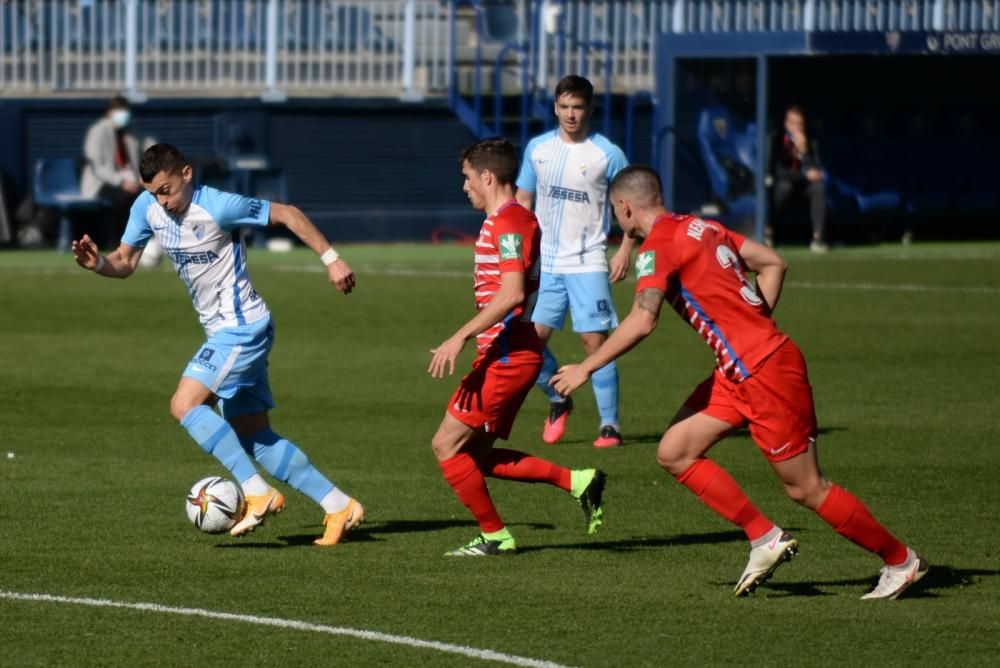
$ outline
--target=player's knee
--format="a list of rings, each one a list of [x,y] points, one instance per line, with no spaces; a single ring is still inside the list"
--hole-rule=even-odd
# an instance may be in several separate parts
[[[453,456],[458,452],[459,446],[454,440],[445,434],[437,433],[432,439],[431,447],[434,454],[438,461],[443,461]]]
[[[825,496],[829,483],[823,479],[817,479],[802,483],[785,483],[784,486],[786,493],[790,499],[807,508],[814,510],[818,508]]]
[[[607,335],[603,333],[592,333],[589,335],[582,337],[582,344],[585,350],[588,355],[592,354],[598,350],[607,338]]]
[[[660,467],[675,477],[681,475],[691,464],[690,458],[684,456],[683,451],[679,448],[669,439],[665,438],[660,444],[657,451],[657,462]]]
[[[170,403],[170,411],[172,416],[179,422],[194,408],[199,404],[194,403],[177,393],[172,396]]]

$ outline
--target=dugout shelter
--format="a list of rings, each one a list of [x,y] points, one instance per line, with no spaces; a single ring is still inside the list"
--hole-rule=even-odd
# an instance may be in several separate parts
[[[943,18],[929,13],[927,22],[893,19],[861,29],[846,29],[818,11],[838,4],[805,3],[803,14],[763,22],[758,29],[706,31],[706,27],[662,33],[657,42],[655,143],[667,204],[679,210],[696,210],[704,199],[705,184],[692,178],[691,171],[705,168],[697,153],[699,115],[712,105],[727,105],[729,112],[742,117],[751,149],[753,189],[741,204],[750,206],[741,228],[761,239],[769,213],[765,160],[769,132],[780,126],[786,104],[805,105],[812,136],[819,136],[827,172],[858,194],[898,196],[898,213],[903,227],[917,225],[934,236],[956,232],[968,237],[996,234],[995,214],[1000,208],[991,168],[1000,153],[1000,69],[1000,32],[989,30],[948,30]],[[720,78],[726,80],[724,101],[710,88]],[[852,214],[861,215],[864,205],[891,204],[891,198],[864,202]],[[872,8],[891,3],[867,3]]]

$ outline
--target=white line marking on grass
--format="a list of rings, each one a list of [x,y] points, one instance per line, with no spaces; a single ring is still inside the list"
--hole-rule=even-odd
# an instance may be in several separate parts
[[[69,604],[99,607],[120,608],[154,613],[201,617],[220,620],[241,622],[274,627],[368,640],[431,650],[513,665],[535,668],[567,668],[560,664],[488,650],[372,631],[342,627],[336,627],[286,619],[220,612],[197,608],[179,608],[150,603],[132,603],[103,599],[68,597],[45,594],[22,593],[0,590],[0,599],[20,601]]]
[[[1000,287],[986,286],[950,286],[915,284],[890,284],[868,283],[830,282],[813,282],[791,281],[785,284],[789,287],[812,289],[837,289],[871,291],[925,292],[956,293],[991,294],[1000,293]]]
[[[437,270],[431,269],[427,270],[380,266],[366,265],[359,265],[356,270],[361,273],[384,276],[423,277],[466,278],[472,278],[473,271]],[[299,266],[285,265],[276,265],[272,268],[277,271],[290,272],[321,273],[327,273],[326,268],[312,265]]]
[[[789,281],[784,285],[788,287],[810,289],[835,289],[869,291],[928,292],[950,293],[995,294],[1000,293],[1000,287],[990,286],[951,286],[916,284],[830,282]],[[472,272],[465,272],[441,270],[424,270],[367,266],[361,265],[358,271],[367,274],[387,276],[424,277],[468,278]],[[280,265],[274,268],[279,271],[317,273],[326,273],[325,267]],[[634,282],[634,277],[630,276],[627,281]]]

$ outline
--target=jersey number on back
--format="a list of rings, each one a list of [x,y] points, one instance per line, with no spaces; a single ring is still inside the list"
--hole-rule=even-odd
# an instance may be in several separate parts
[[[742,270],[739,258],[735,252],[729,247],[725,245],[718,245],[716,252],[716,257],[723,269],[728,269],[732,268],[741,284],[740,295],[746,302],[755,307],[763,304],[763,301],[758,294],[755,288],[748,280]]]

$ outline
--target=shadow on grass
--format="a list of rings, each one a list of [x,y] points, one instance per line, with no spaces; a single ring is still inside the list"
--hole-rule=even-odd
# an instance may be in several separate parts
[[[472,520],[389,520],[381,522],[366,523],[358,530],[364,530],[369,533],[380,534],[419,533],[462,527],[476,528],[476,523]],[[556,526],[550,523],[539,523],[523,522],[521,523],[506,523],[511,527],[526,527],[534,529],[554,530]]]
[[[745,535],[739,531],[729,531],[700,534],[689,534],[665,537],[645,538],[637,538],[614,541],[598,541],[550,545],[525,546],[519,548],[519,552],[526,553],[548,550],[591,550],[617,552],[624,553],[653,548],[672,547],[733,542],[745,542]]]
[[[664,432],[652,432],[641,434],[633,434],[625,433],[623,447],[627,447],[633,445],[639,445],[658,444],[662,438]],[[819,435],[826,435],[837,432],[843,432],[848,431],[848,427],[840,426],[827,426],[818,428]],[[750,438],[750,432],[746,429],[739,429],[725,438]],[[591,442],[585,439],[565,439],[559,442],[562,445],[590,444]]]
[[[471,520],[390,520],[381,522],[368,522],[351,531],[349,539],[351,543],[380,542],[385,540],[384,535],[414,533],[423,533],[467,526],[472,531],[476,530],[476,523]],[[241,542],[222,543],[214,546],[221,549],[246,548],[269,549],[304,546],[311,546],[314,540],[323,534],[321,527],[317,526],[304,533],[280,535],[276,537],[279,542]],[[557,527],[550,523],[527,523],[507,523],[511,527],[525,527],[537,530],[553,530]]]
[[[978,585],[982,578],[1000,575],[1000,570],[976,569],[959,569],[944,565],[932,565],[926,575],[903,594],[900,598],[911,599],[931,599],[939,597],[938,590],[961,588]],[[822,590],[828,588],[847,588],[856,589],[859,597],[874,588],[878,581],[878,577],[868,577],[814,582],[767,582],[758,591],[758,595],[767,595],[772,592],[779,592],[791,596],[834,596],[834,592]],[[779,578],[784,573],[779,570]]]

